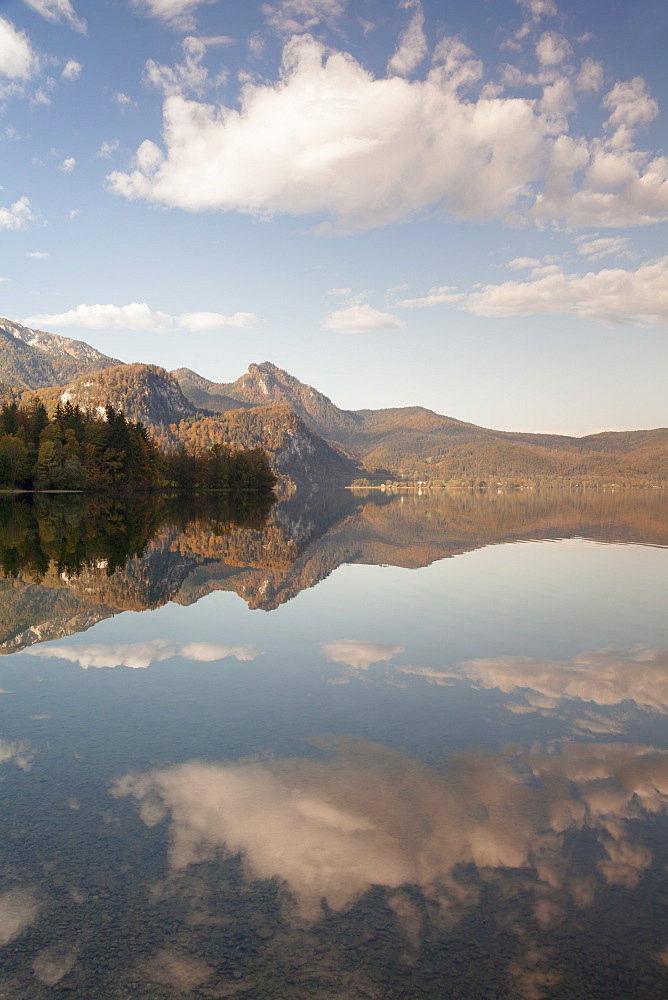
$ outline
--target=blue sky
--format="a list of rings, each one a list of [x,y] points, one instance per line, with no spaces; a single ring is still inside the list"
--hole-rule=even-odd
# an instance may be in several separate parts
[[[655,0],[575,3],[570,0],[400,0],[247,0],[0,0],[0,315],[84,340],[119,359],[193,368],[213,380],[233,381],[253,362],[271,360],[349,408],[418,404],[486,426],[583,434],[600,429],[666,426],[668,163],[665,126],[667,7]]]

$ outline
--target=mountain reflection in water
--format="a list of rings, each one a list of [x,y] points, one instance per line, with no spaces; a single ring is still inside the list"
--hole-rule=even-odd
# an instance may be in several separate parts
[[[342,490],[305,500],[299,495],[276,504],[250,496],[241,506],[229,500],[192,495],[150,498],[130,504],[81,496],[42,498],[35,502],[0,500],[0,626],[0,653],[13,652],[31,644],[79,632],[120,611],[154,608],[170,600],[187,606],[214,591],[234,591],[251,607],[270,611],[326,578],[341,564],[391,565],[414,568],[487,545],[530,539],[590,538],[597,541],[668,545],[668,503],[661,492],[629,491],[619,494],[598,491],[494,494],[469,492],[442,492],[425,496],[359,497]]]
[[[0,1000],[44,1000],[58,996],[107,1000],[665,1000],[668,990],[668,624],[664,609],[668,570],[668,504],[660,491],[362,496],[341,492],[234,509],[222,497],[153,498],[128,506],[79,495],[0,503],[0,626],[0,861]]]

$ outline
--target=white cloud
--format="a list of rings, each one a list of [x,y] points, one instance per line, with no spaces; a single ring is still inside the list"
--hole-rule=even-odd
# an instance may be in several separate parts
[[[635,271],[616,268],[581,274],[568,274],[556,266],[536,269],[531,280],[525,282],[509,281],[499,285],[487,285],[466,295],[459,304],[464,310],[483,316],[507,317],[546,314],[571,314],[612,323],[630,322],[643,323],[664,323],[668,321],[668,256],[655,261],[644,263]]]
[[[237,312],[231,315],[226,315],[213,312],[195,312],[180,315],[177,320],[180,326],[193,332],[201,332],[219,329],[231,328],[240,329],[250,329],[256,326],[260,320],[254,313],[244,312]]]
[[[230,315],[211,312],[197,312],[175,316],[151,309],[146,303],[133,303],[123,306],[110,304],[80,305],[61,314],[42,314],[30,317],[25,321],[37,326],[54,327],[79,327],[89,329],[139,330],[159,333],[181,329],[197,332],[228,328],[249,329],[261,321],[254,313],[240,312]]]
[[[131,199],[142,199],[191,211],[241,211],[267,218],[276,213],[329,215],[340,229],[352,230],[387,224],[431,207],[470,219],[500,218],[509,222],[560,220],[577,227],[642,225],[668,219],[668,158],[634,148],[635,131],[656,116],[658,106],[641,78],[614,84],[602,102],[607,115],[601,137],[569,136],[568,116],[576,106],[577,95],[602,85],[599,64],[584,61],[577,84],[574,66],[561,64],[571,52],[562,36],[547,31],[537,42],[543,66],[535,77],[508,66],[502,82],[491,86],[483,82],[483,65],[464,44],[453,37],[440,40],[433,54],[432,66],[423,80],[375,76],[346,52],[333,52],[308,34],[294,35],[286,44],[277,81],[245,79],[237,108],[215,105],[187,96],[202,92],[209,79],[201,63],[203,40],[186,40],[186,61],[173,68],[148,63],[147,76],[163,89],[164,147],[147,138],[139,147],[130,170],[112,172],[107,179],[111,191]],[[517,85],[540,88],[539,99],[504,96],[504,88]],[[549,6],[529,5],[538,17],[544,16]],[[478,86],[479,96],[463,95]],[[327,222],[314,230],[327,232]]]
[[[417,2],[401,4],[405,7],[417,7],[409,24],[400,36],[396,51],[388,63],[388,72],[402,76],[407,76],[422,62],[427,53],[427,41],[424,31],[424,13],[421,3]]]
[[[260,654],[251,646],[234,646],[215,643],[199,642],[184,644],[165,639],[156,639],[144,642],[121,644],[105,644],[71,645],[31,648],[25,651],[29,655],[45,658],[63,659],[77,664],[84,669],[95,668],[112,668],[124,666],[134,669],[145,669],[155,662],[159,662],[178,656],[199,662],[211,662],[232,656],[241,661],[252,661]]]
[[[171,93],[164,102],[166,154],[151,142],[152,158],[148,167],[139,158],[133,172],[113,172],[108,179],[112,190],[129,198],[142,198],[191,210],[222,209],[264,214],[278,212],[300,214],[329,212],[351,228],[380,225],[436,203],[463,216],[482,218],[503,215],[518,200],[538,171],[553,124],[536,113],[533,101],[518,99],[460,100],[457,89],[480,77],[480,66],[460,42],[439,45],[439,61],[423,82],[395,77],[376,79],[347,53],[329,53],[310,36],[299,36],[285,45],[281,78],[277,84],[247,83],[242,92],[240,110],[217,108]]]
[[[96,153],[96,157],[106,158],[110,158],[112,154],[119,149],[120,144],[118,138],[110,141],[103,141],[100,147]]]
[[[396,317],[389,313],[381,311],[366,304],[351,306],[341,310],[336,310],[328,314],[323,324],[324,329],[342,333],[359,333],[377,330],[401,328],[404,324]]]
[[[604,71],[602,65],[597,61],[587,56],[583,61],[577,79],[577,88],[582,91],[598,91],[602,88],[604,80]]]
[[[43,251],[28,251],[24,254],[27,258],[36,259],[45,259],[50,257],[50,253]]]
[[[525,9],[530,14],[532,19],[536,22],[540,21],[543,17],[550,16],[556,16],[558,12],[554,0],[517,0],[517,3]]]
[[[513,259],[506,264],[506,267],[512,270],[519,270],[535,268],[541,263],[537,258],[523,257],[519,257]]]
[[[394,644],[382,643],[365,640],[348,640],[336,640],[321,644],[324,656],[331,661],[345,664],[356,670],[366,670],[374,663],[388,661],[404,651],[405,646],[401,644]]]
[[[70,80],[74,80],[78,78],[83,68],[81,63],[74,59],[69,59],[64,67],[61,75],[63,79]]]
[[[600,259],[605,256],[620,254],[628,252],[629,238],[625,237],[601,237],[597,238],[589,237],[581,237],[576,240],[578,253],[592,260]]]
[[[122,92],[118,91],[113,94],[113,100],[122,107],[126,107],[133,106],[136,102],[130,97]]]
[[[77,15],[70,0],[23,0],[27,5],[49,21],[68,25],[79,33],[86,34],[86,22]]]
[[[72,172],[76,164],[76,159],[73,157],[67,157],[61,164],[59,168],[62,172],[68,173]]]
[[[29,199],[24,196],[19,199],[8,207],[0,207],[0,230],[5,229],[17,230],[26,228],[29,222],[33,220],[34,216],[31,210]]]
[[[262,5],[262,10],[270,27],[280,35],[288,35],[309,31],[323,23],[331,25],[342,15],[347,5],[347,0],[282,0],[277,5],[267,4]]]
[[[145,77],[146,81],[160,89],[165,95],[180,94],[190,91],[197,95],[203,93],[208,82],[208,71],[202,63],[208,48],[216,46],[227,46],[234,43],[234,39],[228,36],[197,37],[189,36],[184,39],[182,46],[184,53],[184,62],[174,68],[156,63],[153,59],[146,62]]]
[[[18,31],[10,21],[0,16],[0,76],[4,76],[14,80],[26,80],[33,76],[37,69],[38,63],[37,57],[25,32]]]
[[[569,43],[563,36],[556,32],[552,31],[543,33],[536,43],[536,55],[540,64],[545,67],[552,67],[557,66],[572,55],[572,49]]]
[[[462,293],[458,293],[453,286],[441,286],[430,289],[427,296],[400,300],[395,303],[396,307],[401,308],[425,308],[445,303],[451,303],[459,301],[462,297]]]
[[[131,0],[133,6],[147,15],[157,18],[170,27],[182,31],[193,31],[196,27],[196,21],[193,15],[196,8],[204,4],[216,3],[216,0]]]

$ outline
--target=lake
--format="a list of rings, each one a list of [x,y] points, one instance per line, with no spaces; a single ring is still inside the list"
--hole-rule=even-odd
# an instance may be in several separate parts
[[[659,490],[354,494],[342,491],[261,505],[185,496],[123,503],[79,496],[0,500],[0,956],[0,1000],[70,996],[90,1000],[193,998],[356,1000],[666,1000],[668,984],[668,497]]]

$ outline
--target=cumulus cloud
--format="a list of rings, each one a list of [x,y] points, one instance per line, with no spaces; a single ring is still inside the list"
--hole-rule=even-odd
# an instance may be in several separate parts
[[[280,80],[276,84],[248,82],[242,90],[240,109],[218,108],[171,93],[164,102],[165,152],[152,142],[140,145],[134,171],[112,173],[107,180],[112,191],[130,198],[144,198],[193,211],[220,209],[264,214],[278,212],[300,214],[327,212],[349,227],[380,225],[436,203],[460,215],[481,218],[503,215],[524,192],[538,171],[553,123],[536,112],[534,102],[522,99],[481,99],[475,103],[459,98],[458,89],[479,77],[481,68],[465,47],[453,40],[440,44],[437,62],[423,81],[393,77],[376,79],[347,53],[329,52],[309,35],[292,38],[285,46]]]
[[[61,163],[59,169],[63,172],[69,173],[73,171],[73,170],[76,165],[76,159],[73,157],[68,157]]]
[[[539,62],[542,66],[549,67],[557,66],[572,55],[572,48],[566,39],[561,35],[553,31],[543,33],[536,43],[536,55]]]
[[[344,309],[332,311],[325,319],[323,323],[324,329],[342,333],[359,333],[379,330],[400,328],[404,325],[401,320],[389,313],[377,309],[366,304],[352,305]]]
[[[260,321],[254,313],[244,312],[237,312],[231,315],[226,315],[213,312],[194,312],[180,315],[177,320],[180,326],[193,332],[199,332],[225,328],[246,329],[253,329]]]
[[[140,643],[114,644],[67,645],[42,648],[32,648],[25,650],[26,654],[47,659],[51,658],[62,659],[78,664],[82,669],[97,668],[112,668],[123,666],[133,669],[145,669],[155,662],[159,662],[178,656],[198,662],[210,662],[229,657],[244,661],[254,660],[260,653],[252,646],[240,646],[203,642],[183,644],[168,639],[156,639]]]
[[[182,330],[193,332],[212,331],[218,329],[251,329],[261,321],[254,313],[239,312],[229,315],[212,312],[196,312],[175,316],[152,309],[145,303],[134,302],[124,306],[108,304],[80,305],[61,314],[39,314],[27,318],[25,322],[34,326],[51,327],[78,327],[89,329],[135,330],[160,333]]]
[[[31,209],[29,199],[25,196],[20,198],[9,207],[0,207],[0,229],[6,229],[17,230],[26,228],[30,221],[34,221],[34,216]]]
[[[629,239],[626,237],[581,237],[576,240],[578,253],[589,258],[591,260],[596,260],[606,256],[622,254],[628,252]]]
[[[25,32],[17,30],[13,24],[5,18],[0,17],[0,75],[13,80],[27,80],[33,76],[38,66],[38,59]]]
[[[70,0],[23,0],[27,5],[47,20],[56,23],[61,23],[67,25],[79,33],[86,34],[86,22],[78,16]]]
[[[424,31],[424,12],[420,0],[408,0],[400,5],[407,8],[412,7],[416,8],[409,24],[400,36],[396,51],[388,63],[388,72],[402,76],[406,76],[415,70],[427,55],[427,41]]]
[[[472,865],[491,875],[495,870],[526,869],[530,876],[517,888],[536,894],[536,916],[544,922],[555,917],[563,896],[582,906],[580,887],[564,859],[565,840],[583,830],[598,840],[598,855],[588,852],[602,877],[610,883],[633,886],[652,861],[652,854],[637,838],[635,819],[664,812],[668,803],[668,753],[653,748],[622,744],[567,744],[544,753],[471,753],[458,756],[442,771],[380,745],[342,741],[333,759],[310,758],[219,764],[196,761],[146,773],[128,774],[114,784],[112,795],[134,797],[148,827],[169,818],[169,863],[176,871],[223,854],[239,854],[250,879],[279,879],[291,893],[302,918],[317,920],[323,913],[323,899],[331,909],[341,910],[374,885],[394,890],[416,884],[432,900],[451,912],[477,900],[456,876],[459,866]]]
[[[347,5],[347,0],[282,0],[277,4],[262,4],[262,10],[270,27],[280,35],[288,36],[297,33],[310,31],[322,23],[330,25],[334,24],[343,13]]]
[[[208,48],[215,46],[225,46],[233,43],[234,39],[228,36],[201,37],[187,36],[182,43],[184,61],[173,68],[148,60],[146,65],[145,76],[146,81],[161,90],[165,95],[180,94],[190,91],[197,95],[202,94],[209,80],[208,69],[202,64]]]
[[[356,670],[365,670],[375,663],[388,661],[404,651],[405,646],[401,644],[391,644],[362,640],[345,639],[347,640],[336,640],[321,644],[323,653],[327,660],[347,665]]]
[[[25,254],[26,257],[32,259],[46,259],[50,257],[50,253],[43,251],[27,251]]]
[[[441,286],[430,289],[427,295],[422,297],[402,299],[395,303],[396,307],[401,308],[424,308],[446,303],[454,303],[458,301],[463,297],[462,294],[457,292],[454,286]]]
[[[135,101],[130,97],[123,92],[118,91],[113,94],[113,99],[118,105],[122,107],[126,107],[134,105]]]
[[[216,3],[216,0],[131,0],[131,5],[148,16],[154,17],[170,27],[180,31],[193,31],[197,27],[194,13],[199,5]]]
[[[511,260],[506,265],[509,269],[514,270],[532,269],[540,265],[539,259],[527,257],[519,257]]]
[[[388,65],[388,77],[376,77],[347,52],[330,50],[308,33],[294,34],[286,44],[277,81],[246,79],[236,108],[207,103],[188,95],[202,95],[209,81],[201,61],[203,40],[189,39],[185,62],[173,68],[148,64],[147,75],[164,91],[162,146],[147,138],[139,147],[129,170],[112,172],[107,179],[111,191],[131,199],[143,199],[192,211],[218,210],[253,213],[265,219],[275,213],[327,215],[344,231],[382,225],[429,208],[473,219],[499,218],[508,222],[562,220],[573,226],[618,226],[648,224],[668,218],[668,158],[634,148],[636,131],[655,116],[658,108],[641,77],[615,83],[602,101],[607,116],[600,137],[570,136],[568,119],[580,95],[602,87],[601,65],[586,59],[577,73],[568,41],[556,32],[544,32],[536,43],[540,72],[530,76],[509,65],[500,83],[483,83],[484,66],[460,40],[446,37],[437,44],[425,79],[405,79],[426,55],[421,5],[411,0],[412,20]],[[286,16],[298,8],[305,18],[333,16],[336,7],[313,0],[296,0],[268,10]],[[538,88],[539,99],[508,96],[505,91],[517,86]],[[538,20],[550,12],[550,4],[527,7]]]
[[[496,285],[488,284],[465,295],[457,306],[477,315],[500,317],[552,314],[571,314],[608,323],[634,322],[639,323],[660,323],[668,321],[668,256],[657,261],[644,263],[635,270],[610,268],[584,274],[567,273],[556,265],[535,269],[529,280],[522,282],[513,280]]]
[[[96,153],[96,157],[106,158],[110,158],[112,154],[118,150],[120,145],[119,140],[116,139],[108,141],[103,141]]]
[[[586,92],[593,91],[597,92],[602,88],[604,80],[604,73],[603,66],[597,61],[590,57],[586,57],[583,61],[577,77],[576,85],[578,90]]]
[[[78,78],[83,68],[81,63],[74,59],[69,59],[64,67],[61,75],[63,79],[70,80],[74,80]]]

